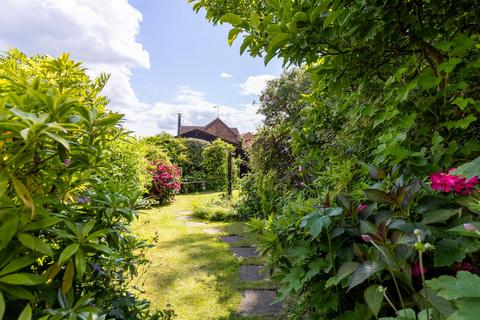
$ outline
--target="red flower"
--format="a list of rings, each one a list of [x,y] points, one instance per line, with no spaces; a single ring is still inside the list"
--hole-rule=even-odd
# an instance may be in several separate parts
[[[426,267],[421,268],[420,263],[417,261],[416,260],[412,266],[412,275],[416,277],[418,277],[422,274],[426,273],[428,271]]]
[[[442,191],[448,193],[452,191],[458,194],[463,195],[467,195],[471,193],[479,181],[477,176],[471,178],[467,180],[466,178],[456,175],[450,174],[454,168],[449,169],[447,173],[442,172],[438,173],[434,173],[430,174],[431,186],[432,190]]]
[[[367,208],[368,208],[368,205],[366,204],[359,204],[357,207],[357,212],[361,212]]]

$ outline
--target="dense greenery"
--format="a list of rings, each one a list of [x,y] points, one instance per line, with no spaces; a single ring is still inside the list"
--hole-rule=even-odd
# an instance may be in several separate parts
[[[205,176],[206,185],[208,190],[225,191],[227,187],[228,173],[228,154],[234,151],[234,147],[231,145],[218,139],[203,149],[202,157],[203,159],[202,165]]]
[[[228,39],[230,43],[239,35],[243,36],[242,52],[247,51],[253,56],[264,55],[266,63],[274,57],[281,57],[286,65],[298,65],[303,71],[290,71],[271,84],[262,97],[260,112],[265,113],[267,125],[258,135],[251,151],[252,168],[255,175],[253,197],[260,198],[262,206],[256,214],[269,217],[266,221],[259,220],[254,224],[264,235],[263,249],[271,255],[270,263],[276,279],[282,282],[281,297],[297,297],[290,313],[293,319],[360,319],[380,317],[406,319],[474,319],[477,294],[468,295],[467,282],[478,282],[480,244],[478,238],[478,193],[474,191],[480,172],[476,158],[480,155],[477,119],[480,111],[478,89],[480,84],[479,7],[477,1],[309,1],[281,1],[193,0],[195,10],[205,9],[207,18],[214,23],[228,23],[233,26]],[[460,171],[446,171],[466,163]]]
[[[122,115],[106,110],[108,100],[100,93],[109,77],[104,74],[93,80],[87,76],[83,67],[63,55],[56,59],[46,56],[27,57],[15,49],[0,57],[0,318],[12,319],[169,319],[173,315],[170,311],[153,313],[148,310],[149,302],[138,299],[131,291],[129,281],[137,275],[137,269],[146,263],[144,255],[150,244],[132,235],[128,226],[137,216],[134,206],[145,181],[139,164],[132,160],[137,154],[129,147],[118,140],[130,141],[119,125]],[[134,164],[124,176],[119,174],[119,164]]]

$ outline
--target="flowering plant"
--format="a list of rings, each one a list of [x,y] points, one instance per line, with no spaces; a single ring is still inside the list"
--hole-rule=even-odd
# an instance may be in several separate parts
[[[174,165],[170,165],[166,164],[163,160],[157,160],[151,163],[150,162],[151,167],[150,172],[152,179],[151,195],[158,197],[160,203],[163,204],[171,202],[174,198],[176,194],[180,191],[181,185],[180,186],[181,169]]]
[[[446,173],[442,172],[430,174],[431,187],[433,190],[442,191],[446,193],[453,192],[460,195],[469,195],[474,189],[474,188],[478,183],[478,176],[474,176],[468,179],[459,175],[451,174],[456,168],[452,168]]]

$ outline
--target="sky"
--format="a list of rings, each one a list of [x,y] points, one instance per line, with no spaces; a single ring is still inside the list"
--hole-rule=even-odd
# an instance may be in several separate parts
[[[237,40],[231,48],[227,43],[228,25],[213,25],[204,18],[204,11],[196,14],[185,0],[0,0],[0,51],[15,47],[28,54],[49,54],[56,57],[63,52],[69,52],[72,58],[83,62],[92,78],[102,72],[110,73],[111,77],[103,93],[111,99],[109,109],[126,114],[124,125],[138,135],[152,135],[164,131],[176,133],[177,112],[181,112],[184,125],[205,125],[216,117],[218,108],[219,115],[228,125],[239,128],[241,132],[253,131],[261,124],[262,116],[257,113],[258,106],[255,102],[267,81],[279,76],[282,71],[281,63],[275,59],[265,67],[262,59],[239,54],[241,39]]]

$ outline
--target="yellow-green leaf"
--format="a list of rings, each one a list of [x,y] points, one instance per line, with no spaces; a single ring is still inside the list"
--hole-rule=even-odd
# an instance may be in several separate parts
[[[79,244],[78,243],[74,243],[72,244],[71,244],[64,249],[60,255],[58,262],[59,265],[63,264],[63,263],[73,255],[76,253],[79,248]]]
[[[11,179],[15,189],[17,196],[21,199],[25,206],[31,210],[31,219],[35,219],[35,206],[30,192],[26,187],[20,180],[13,176],[11,176]]]
[[[32,310],[30,305],[28,303],[18,318],[18,320],[31,320],[32,318]]]
[[[65,294],[70,290],[72,286],[75,269],[73,261],[71,261],[67,266],[63,277],[62,286],[62,292]]]

